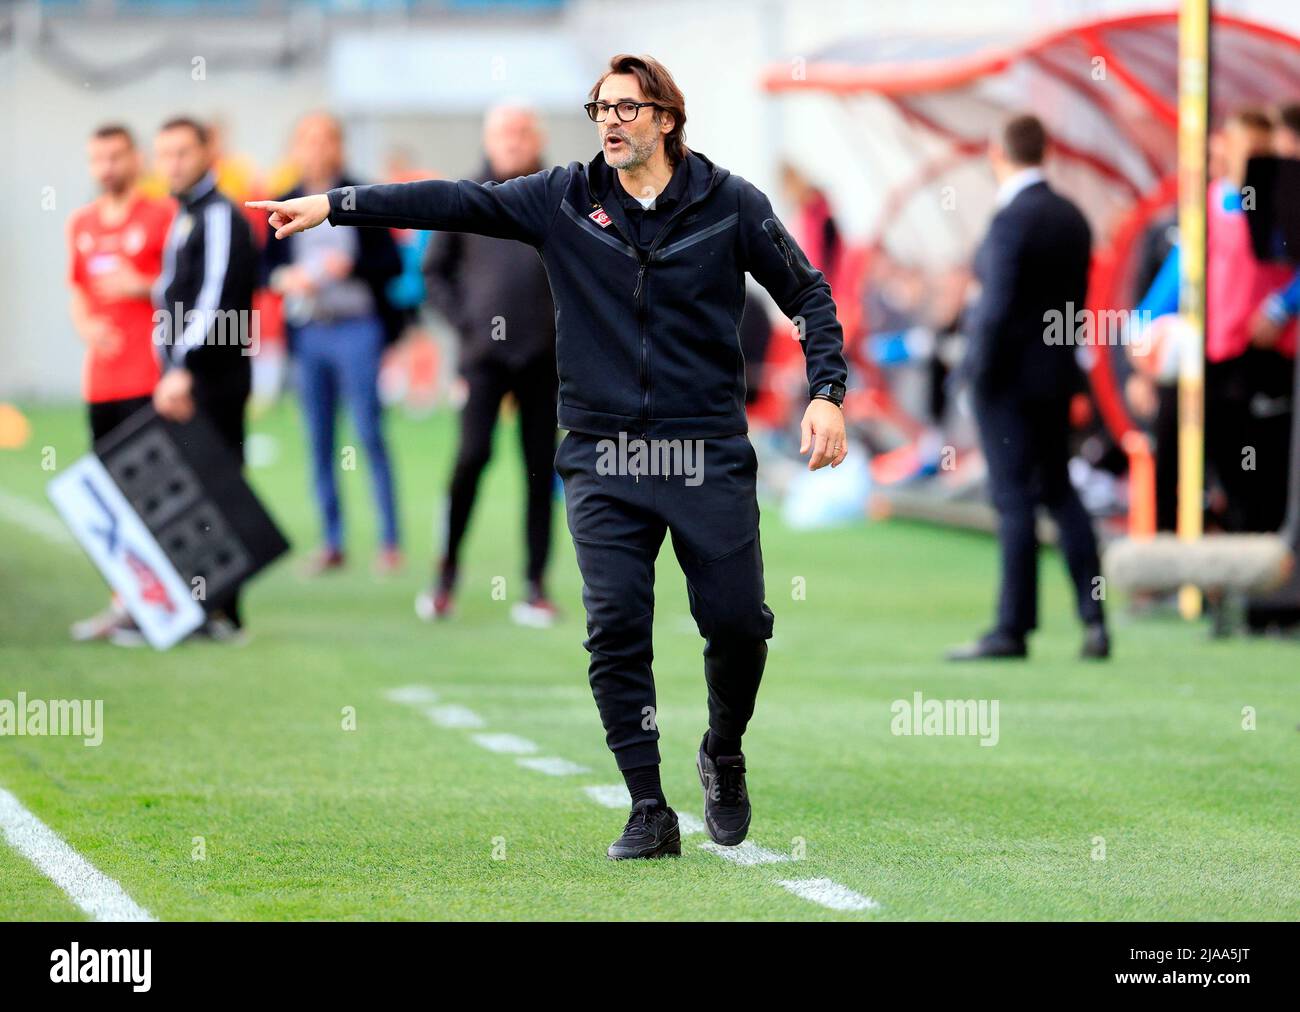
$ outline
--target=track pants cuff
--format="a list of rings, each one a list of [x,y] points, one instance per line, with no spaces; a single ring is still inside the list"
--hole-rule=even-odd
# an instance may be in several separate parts
[[[656,741],[634,743],[615,751],[614,755],[618,769],[622,771],[639,767],[654,765],[659,765],[661,761],[658,745]]]

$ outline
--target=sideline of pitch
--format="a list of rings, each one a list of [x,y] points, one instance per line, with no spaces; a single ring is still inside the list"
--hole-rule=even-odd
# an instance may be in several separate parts
[[[52,882],[80,909],[96,921],[154,921],[154,917],[132,900],[117,882],[98,870],[31,812],[9,791],[0,787],[0,832],[12,848],[21,854]]]
[[[518,765],[551,775],[575,775],[590,772],[588,768],[559,757],[530,757],[541,748],[529,740],[509,733],[485,733],[486,722],[475,712],[459,704],[437,705],[439,695],[427,686],[409,685],[387,690],[383,695],[392,702],[420,707],[431,721],[440,727],[477,730],[470,738],[477,745],[495,753],[529,756],[515,759]],[[828,878],[779,879],[775,883],[794,895],[828,909],[840,912],[877,911],[881,906],[878,902]],[[761,847],[748,840],[736,847],[723,847],[707,839],[699,847],[733,864],[747,866],[784,863],[794,860],[790,855]],[[582,789],[589,800],[610,809],[627,809],[632,802],[624,784],[584,785]],[[678,812],[679,830],[682,836],[701,834],[706,830],[703,821],[692,813]]]

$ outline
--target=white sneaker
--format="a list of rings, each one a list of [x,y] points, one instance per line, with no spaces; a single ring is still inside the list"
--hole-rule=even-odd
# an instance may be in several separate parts
[[[130,648],[137,648],[147,645],[147,641],[143,634],[134,621],[129,619],[112,628],[108,637],[109,642],[116,646]]]
[[[423,621],[429,622],[449,619],[453,613],[453,601],[450,592],[430,590],[426,590],[417,594],[414,606],[417,617]]]
[[[512,606],[511,618],[518,625],[534,628],[551,628],[558,618],[558,608],[546,598],[539,598],[529,602],[519,602]]]
[[[69,629],[70,637],[77,642],[85,642],[109,638],[114,629],[122,624],[128,616],[126,609],[115,599],[106,609],[90,617],[73,623]]]
[[[236,646],[245,646],[249,641],[249,634],[242,628],[236,625],[223,615],[214,615],[196,632],[214,642]]]

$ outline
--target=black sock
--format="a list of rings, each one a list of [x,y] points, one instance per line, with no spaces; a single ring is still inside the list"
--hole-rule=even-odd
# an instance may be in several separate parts
[[[627,769],[622,771],[633,804],[642,800],[655,800],[660,806],[668,807],[662,791],[659,766],[657,764]]]
[[[720,737],[715,731],[709,730],[705,746],[705,752],[711,759],[715,759],[719,756],[736,756],[741,754],[741,739],[729,739]]]

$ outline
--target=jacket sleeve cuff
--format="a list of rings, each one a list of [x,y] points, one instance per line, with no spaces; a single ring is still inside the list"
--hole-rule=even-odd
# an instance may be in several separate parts
[[[355,212],[355,197],[356,187],[346,186],[330,190],[327,194],[330,209],[327,221],[331,224],[339,224],[351,212]]]

